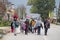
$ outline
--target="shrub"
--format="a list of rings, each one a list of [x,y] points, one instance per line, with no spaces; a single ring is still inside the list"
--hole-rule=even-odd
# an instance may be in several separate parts
[[[11,22],[9,21],[1,21],[0,23],[0,27],[3,26],[10,26]]]

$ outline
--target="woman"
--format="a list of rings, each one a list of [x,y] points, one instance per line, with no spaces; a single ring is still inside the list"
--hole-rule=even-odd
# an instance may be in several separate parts
[[[34,33],[34,27],[36,22],[33,18],[32,23],[32,33]]]
[[[18,22],[16,17],[14,17],[13,25],[14,29],[14,35],[16,36],[17,33],[16,32],[19,25],[19,22]]]

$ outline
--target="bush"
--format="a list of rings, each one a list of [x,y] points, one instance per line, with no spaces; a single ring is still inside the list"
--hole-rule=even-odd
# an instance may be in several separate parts
[[[0,16],[0,21],[2,21],[2,16]]]
[[[9,21],[1,21],[0,23],[0,27],[3,26],[10,26],[11,22]]]

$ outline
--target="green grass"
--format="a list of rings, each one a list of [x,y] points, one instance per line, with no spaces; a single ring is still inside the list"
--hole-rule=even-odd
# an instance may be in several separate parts
[[[0,23],[0,27],[6,27],[10,26],[11,22],[9,21],[1,21]]]

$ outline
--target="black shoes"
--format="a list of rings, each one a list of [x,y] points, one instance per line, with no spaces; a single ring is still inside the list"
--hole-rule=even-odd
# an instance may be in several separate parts
[[[15,34],[14,34],[15,36],[17,35]]]
[[[47,34],[44,35],[47,36]]]

